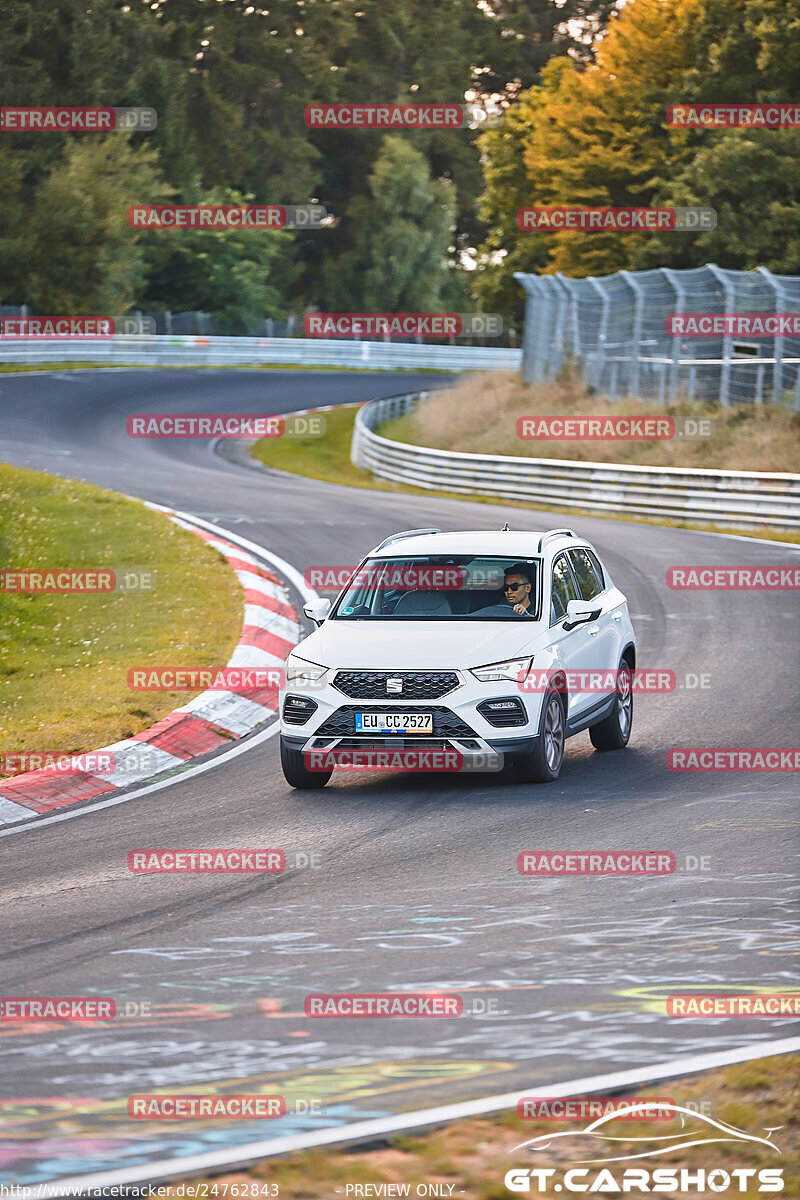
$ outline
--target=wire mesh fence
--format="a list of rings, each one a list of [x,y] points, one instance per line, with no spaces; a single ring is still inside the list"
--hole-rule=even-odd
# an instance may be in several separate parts
[[[711,263],[702,268],[679,270],[665,268],[576,279],[555,275],[514,274],[527,294],[523,347],[523,377],[528,383],[552,380],[570,361],[577,364],[587,385],[613,400],[630,395],[672,403],[680,397],[727,404],[777,402],[800,409],[800,276],[778,276],[761,266],[754,271],[725,270]],[[777,318],[786,314],[799,314],[796,321]]]

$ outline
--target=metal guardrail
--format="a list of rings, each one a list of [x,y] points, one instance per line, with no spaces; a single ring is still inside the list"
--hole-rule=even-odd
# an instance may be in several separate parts
[[[772,528],[783,531],[800,530],[800,474],[697,469],[644,467],[441,451],[392,441],[373,432],[380,424],[413,411],[429,393],[417,392],[369,402],[357,412],[351,449],[352,463],[380,477],[424,488],[532,502],[540,505],[602,513],[618,513],[715,524],[733,528]]]
[[[38,339],[0,339],[0,362],[24,364],[83,361],[117,365],[171,366],[207,366],[277,364],[366,368],[375,370],[430,369],[447,371],[521,369],[522,350],[510,348],[324,339],[149,335],[119,335],[106,340],[93,339],[45,341]]]

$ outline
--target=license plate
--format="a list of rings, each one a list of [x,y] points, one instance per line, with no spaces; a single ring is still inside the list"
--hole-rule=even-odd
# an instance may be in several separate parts
[[[355,729],[357,733],[367,732],[384,734],[391,733],[406,733],[433,734],[433,717],[431,713],[399,713],[377,712],[360,712],[355,714]]]

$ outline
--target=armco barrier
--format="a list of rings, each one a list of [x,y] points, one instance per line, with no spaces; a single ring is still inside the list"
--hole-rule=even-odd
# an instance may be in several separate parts
[[[527,501],[545,506],[709,523],[734,528],[768,527],[783,531],[800,530],[800,474],[645,467],[442,451],[391,441],[373,432],[382,423],[412,411],[429,393],[417,392],[369,402],[358,411],[350,453],[353,464],[380,477],[425,488]]]
[[[46,341],[0,338],[0,362],[26,365],[53,362],[86,361],[114,365],[175,366],[207,366],[281,364],[388,370],[407,369],[433,369],[447,371],[521,369],[522,350],[512,348],[302,338],[211,337],[158,335],[119,335],[106,340],[95,339]]]

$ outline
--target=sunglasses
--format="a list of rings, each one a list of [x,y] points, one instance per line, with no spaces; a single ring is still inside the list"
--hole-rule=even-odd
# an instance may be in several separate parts
[[[523,587],[526,585],[523,583],[511,583],[509,584],[504,584],[502,591],[515,590]]]

